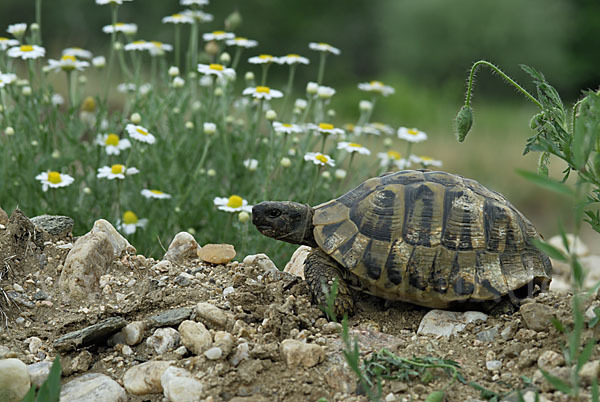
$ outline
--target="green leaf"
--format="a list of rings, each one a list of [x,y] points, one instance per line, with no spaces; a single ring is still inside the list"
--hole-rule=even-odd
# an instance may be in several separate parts
[[[600,321],[600,307],[596,307],[593,311],[594,311],[595,317],[590,320],[588,325],[589,325],[590,328],[594,328]],[[599,283],[595,286],[599,286],[600,285],[600,281]]]
[[[583,349],[579,355],[577,365],[577,372],[580,372],[579,371],[584,364],[589,361],[590,358],[596,343],[595,339],[590,339]]]
[[[591,398],[592,402],[600,402],[599,399],[599,394],[597,378],[593,378],[592,380],[591,391]]]
[[[571,394],[572,390],[572,387],[568,383],[561,379],[555,376],[550,374],[544,370],[540,369],[541,372],[545,379],[557,390],[566,394]]]
[[[573,278],[574,281],[577,286],[578,290],[579,288],[580,290],[583,285],[584,276],[585,276],[583,268],[577,258],[574,258],[571,262],[571,267]]]
[[[36,398],[36,386],[34,385],[32,385],[27,393],[23,399],[22,402],[35,402]]]
[[[443,401],[445,396],[445,392],[440,390],[436,391],[435,391],[429,394],[425,400],[425,402],[441,402]]]
[[[564,194],[570,196],[574,196],[574,192],[570,187],[563,183],[554,180],[547,177],[541,176],[536,173],[520,169],[517,169],[517,173],[526,179],[542,187],[558,193]]]
[[[562,262],[568,262],[567,256],[564,255],[562,251],[551,245],[539,239],[532,239],[533,244],[542,252],[549,257]]]
[[[561,333],[565,333],[566,331],[565,327],[564,326],[560,320],[555,317],[552,317],[551,320],[552,325]],[[529,383],[530,385],[531,381],[529,378]]]
[[[60,381],[61,377],[61,368],[60,359],[58,355],[57,355],[54,361],[50,370],[49,376],[39,389],[38,396],[37,400],[47,402],[58,402],[59,400],[61,385]]]

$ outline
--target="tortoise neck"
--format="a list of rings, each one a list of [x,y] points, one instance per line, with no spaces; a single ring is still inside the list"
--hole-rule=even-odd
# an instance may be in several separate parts
[[[303,226],[303,232],[302,239],[300,244],[315,248],[317,244],[314,238],[314,234],[313,232],[314,228],[313,221],[313,217],[314,211],[312,207],[306,204],[305,224]]]

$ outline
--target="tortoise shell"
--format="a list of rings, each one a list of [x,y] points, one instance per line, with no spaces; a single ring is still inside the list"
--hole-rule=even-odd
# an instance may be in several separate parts
[[[533,225],[499,193],[488,189],[477,182],[454,174],[436,171],[400,171],[370,179],[338,198],[315,207],[313,218],[315,240],[319,247],[348,271],[363,291],[388,299],[405,301],[429,307],[444,308],[456,302],[493,300],[517,290],[531,287],[536,284],[545,289],[551,281],[551,265],[548,258],[534,247],[531,240],[540,237]]]

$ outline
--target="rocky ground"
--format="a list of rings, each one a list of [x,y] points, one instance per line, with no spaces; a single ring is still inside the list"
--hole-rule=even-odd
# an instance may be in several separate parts
[[[236,256],[232,246],[221,245],[200,247],[189,233],[178,233],[161,261],[141,256],[107,221],[98,220],[90,232],[75,241],[70,234],[71,223],[68,218],[38,217],[31,220],[16,210],[9,219],[0,208],[0,305],[4,314],[0,331],[0,400],[19,400],[31,385],[42,383],[54,358],[60,354],[62,365],[62,401],[197,401],[316,401],[322,398],[329,401],[366,401],[357,386],[357,379],[344,359],[340,325],[328,322],[320,310],[311,305],[305,281],[291,273],[279,271],[266,256]],[[540,368],[568,381],[569,371],[564,358],[565,336],[554,329],[549,319],[557,318],[568,328],[573,323],[567,269],[558,264],[552,290],[529,301],[512,315],[489,316],[479,312],[443,312],[364,296],[358,303],[358,313],[349,319],[350,336],[358,339],[362,358],[369,359],[383,348],[407,359],[441,358],[456,361],[466,382],[474,382],[507,400],[518,400],[514,390],[525,390],[527,400],[534,400],[532,390],[539,390],[542,400],[570,400],[543,379]],[[429,369],[425,376],[403,371],[405,378],[382,381],[383,401],[425,400],[430,393],[447,387],[452,378],[441,369]],[[446,401],[485,400],[486,396],[473,386],[456,381],[446,391]],[[581,372],[583,401],[590,397],[590,382],[600,373],[600,351],[597,347]],[[589,281],[600,274],[599,256],[582,256],[583,265],[594,270]],[[600,302],[594,297],[584,304],[587,322],[594,318],[593,310]],[[584,340],[599,336],[598,327],[585,327]]]

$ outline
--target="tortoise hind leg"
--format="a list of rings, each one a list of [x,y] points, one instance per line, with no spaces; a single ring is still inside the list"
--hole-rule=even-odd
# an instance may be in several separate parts
[[[327,300],[331,287],[336,279],[338,284],[337,291],[337,295],[334,301],[334,312],[339,319],[345,314],[352,315],[354,312],[354,301],[342,273],[342,267],[319,248],[314,248],[305,259],[304,274],[314,303],[323,307],[327,306]]]

